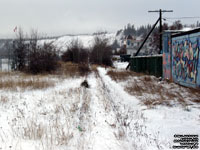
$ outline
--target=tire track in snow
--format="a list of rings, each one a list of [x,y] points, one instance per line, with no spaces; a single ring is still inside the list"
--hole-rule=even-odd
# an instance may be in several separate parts
[[[137,98],[128,94],[120,85],[115,82],[107,75],[107,71],[103,68],[98,68],[99,75],[104,88],[104,95],[107,95],[107,104],[109,104],[111,111],[114,113],[115,117],[115,123],[116,129],[115,127],[114,133],[116,138],[121,141],[122,144],[124,149],[128,150],[137,149],[135,150],[140,149],[140,150],[145,149],[146,145],[142,144],[145,143],[147,138],[146,139],[146,134],[145,119],[142,112],[141,113],[141,108],[138,106],[139,102]]]
[[[130,95],[118,84],[110,79],[106,74],[106,70],[103,68],[98,68],[98,71],[89,75],[87,78],[90,88],[81,88],[79,105],[79,109],[74,116],[74,117],[78,116],[78,123],[83,130],[84,131],[80,131],[76,130],[74,135],[73,142],[74,148],[80,150],[122,150],[143,149],[147,148],[146,144],[144,145],[146,138],[144,122],[143,123],[144,119],[140,110],[138,106],[138,101],[135,97]]]
[[[108,97],[105,93],[103,84],[101,79],[97,72],[96,74],[91,75],[88,79],[88,81],[91,86],[90,90],[91,94],[91,102],[90,104],[91,114],[92,130],[90,134],[91,138],[91,144],[90,148],[94,150],[124,150],[126,149],[122,146],[120,141],[116,139],[112,125],[108,123],[116,121],[114,113],[110,110],[108,114],[107,109],[105,103],[107,100],[108,102]]]

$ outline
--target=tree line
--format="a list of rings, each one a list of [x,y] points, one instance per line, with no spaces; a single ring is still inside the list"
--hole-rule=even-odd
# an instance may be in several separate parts
[[[89,64],[94,64],[112,66],[112,47],[108,44],[110,39],[105,38],[105,33],[96,33],[94,39],[93,46],[90,48],[84,48],[82,42],[78,39],[72,40],[71,44],[67,46],[66,50],[63,52],[59,51],[61,50],[55,46],[53,42],[49,42],[39,43],[39,39],[38,32],[34,30],[31,31],[29,38],[25,38],[25,34],[24,34],[22,29],[20,27],[17,34],[17,38],[13,42],[12,68],[15,70],[23,71],[35,74],[47,72],[49,73],[56,71],[60,67],[58,63],[62,61],[67,63],[68,61],[86,66],[87,66],[88,68]]]
[[[125,29],[118,30],[116,35],[120,35],[118,34],[122,33],[122,35],[126,36],[130,35],[135,36],[140,36],[144,39],[146,36],[150,31],[152,27],[153,26],[149,24],[147,25],[142,25],[137,28],[135,28],[134,24],[132,24],[128,23],[124,28]],[[200,23],[198,20],[196,23],[188,25],[184,24],[179,20],[175,20],[170,26],[169,24],[165,22],[163,25],[163,30],[180,30],[184,28],[184,27],[188,27],[193,28],[200,27]],[[156,26],[150,37],[150,44],[154,50],[155,52],[159,52],[159,41],[160,39],[159,26]],[[115,47],[118,46],[115,42]]]
[[[118,35],[122,32],[124,33],[122,34],[126,36],[131,35],[136,36],[140,36],[148,34],[149,30],[150,31],[152,27],[153,26],[149,24],[145,25],[142,25],[137,28],[136,28],[134,24],[129,23],[123,27],[125,28],[123,29],[121,29],[117,31],[117,35]],[[165,22],[163,25],[165,30],[165,27],[167,27],[167,29],[173,30],[180,29],[184,27],[192,27],[190,28],[200,27],[200,23],[198,20],[196,23],[188,25],[184,24],[179,20],[175,20],[170,26],[168,23]],[[159,30],[159,27],[156,27],[154,32],[158,32],[156,31]]]

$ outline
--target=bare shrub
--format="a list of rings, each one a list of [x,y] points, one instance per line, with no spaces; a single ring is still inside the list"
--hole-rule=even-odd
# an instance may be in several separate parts
[[[96,37],[94,38],[94,42],[90,55],[90,62],[92,63],[101,65],[101,64],[109,66],[112,66],[113,65],[112,60],[112,48],[108,43],[108,38],[107,40],[104,36],[104,34],[96,34]]]
[[[27,51],[28,53],[27,47],[28,49],[24,34],[22,28],[19,28],[17,35],[16,33],[17,38],[13,41],[13,51],[14,51],[13,55],[12,68],[16,70],[20,70],[21,71],[25,69],[26,65]]]
[[[34,74],[48,72],[48,73],[54,71],[58,68],[58,52],[52,42],[50,43],[45,43],[42,45],[38,45],[38,35],[37,31],[32,30],[30,37],[25,39],[22,29],[20,27],[18,34],[17,33],[17,38],[13,43],[14,54],[13,59],[13,68],[17,70],[23,71],[27,71]]]
[[[34,74],[42,73],[46,72],[50,72],[50,73],[54,71],[59,67],[58,60],[58,53],[55,46],[54,47],[53,43],[44,43],[44,45],[32,51],[30,51],[30,55],[29,56],[30,60],[29,67],[28,66],[29,70],[28,71]]]
[[[73,54],[72,50],[69,49],[63,53],[61,57],[62,59],[62,61],[67,62],[73,62]]]
[[[77,39],[76,40],[72,40],[71,44],[69,46],[65,52],[63,53],[61,57],[64,62],[66,62],[70,61],[74,63],[88,63],[88,50],[84,48],[83,47],[82,42]]]

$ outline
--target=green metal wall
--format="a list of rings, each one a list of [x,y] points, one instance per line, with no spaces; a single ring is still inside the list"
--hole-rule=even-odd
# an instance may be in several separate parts
[[[142,73],[144,73],[157,76],[158,77],[162,77],[162,55],[157,55],[159,56],[150,56],[144,57],[146,56],[140,56],[131,58],[130,63],[130,69],[135,72]]]

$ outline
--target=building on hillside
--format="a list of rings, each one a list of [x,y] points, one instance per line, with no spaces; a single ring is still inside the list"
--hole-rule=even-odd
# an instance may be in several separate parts
[[[136,37],[129,35],[125,37],[124,37],[121,42],[121,48],[126,48],[126,53],[129,55],[133,56],[137,51],[141,45],[143,41],[143,38],[141,36],[137,37]],[[146,55],[150,54],[152,50],[151,43],[151,39],[149,39],[144,45],[139,54],[140,55]]]
[[[4,72],[8,72],[12,70],[11,67],[12,63],[10,59],[6,58],[2,58],[1,60],[0,58],[0,71]]]
[[[134,36],[129,35],[125,37],[124,37],[121,42],[121,48],[125,48],[126,50],[126,54],[131,55],[133,55],[136,51],[135,46],[135,42],[136,38],[132,37]]]

